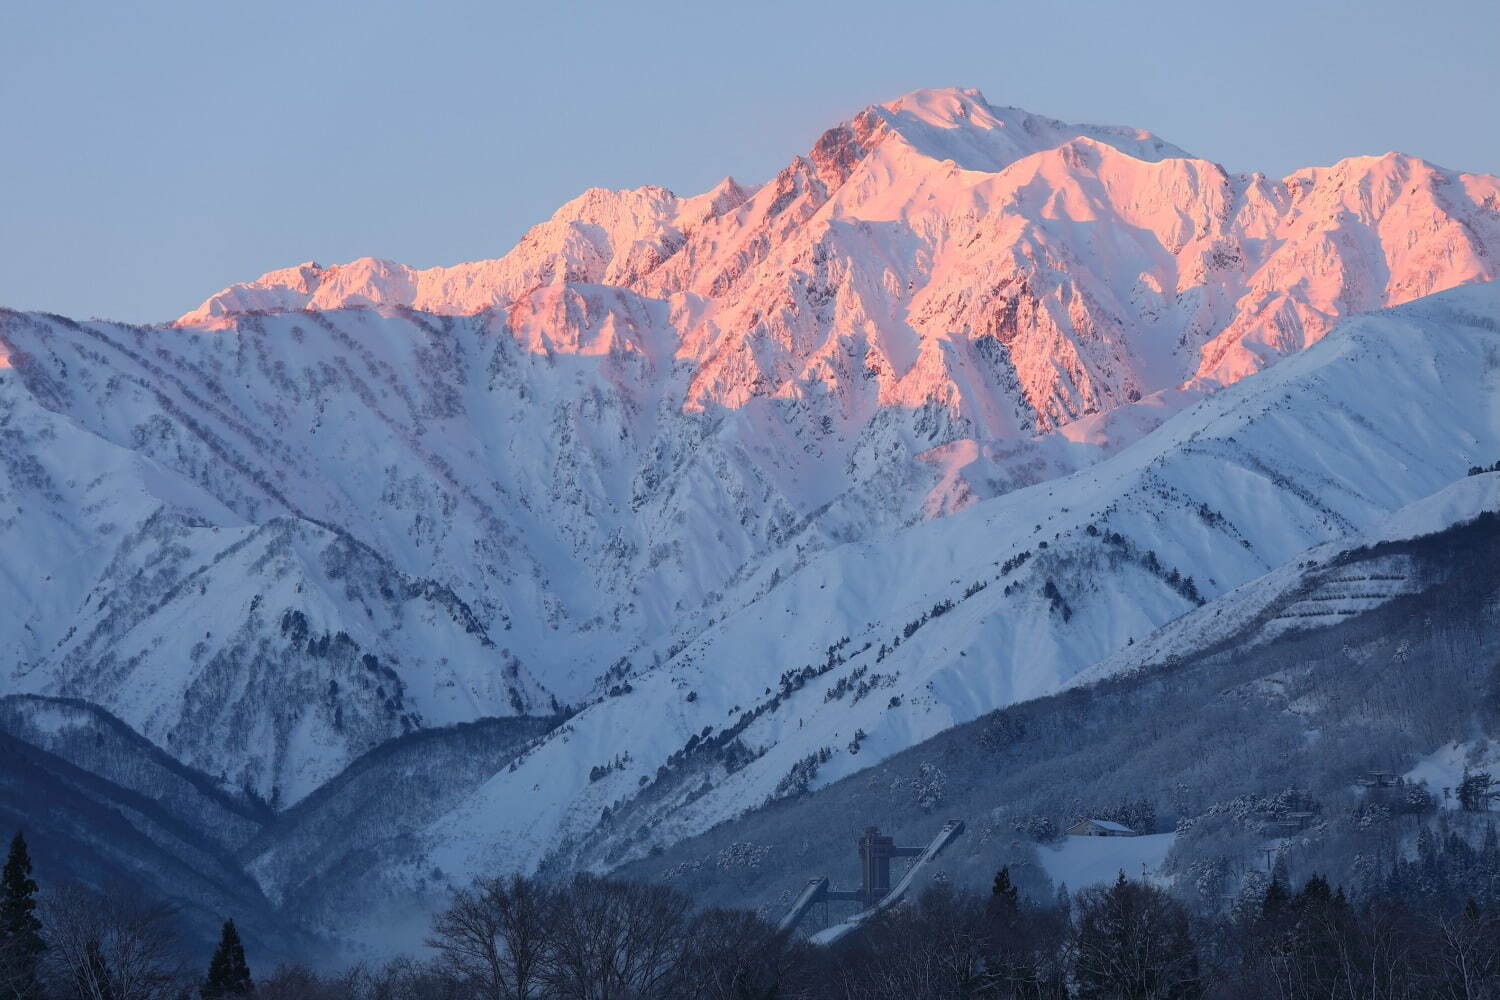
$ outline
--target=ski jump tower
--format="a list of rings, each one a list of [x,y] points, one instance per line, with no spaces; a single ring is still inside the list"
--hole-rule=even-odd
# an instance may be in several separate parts
[[[828,877],[822,876],[811,880],[778,925],[779,931],[790,932],[814,905],[831,901],[859,902],[864,908],[846,921],[826,928],[811,937],[813,944],[832,944],[877,913],[899,901],[925,866],[964,831],[963,821],[954,819],[947,822],[926,847],[897,847],[891,837],[881,836],[877,827],[868,827],[857,842],[861,873],[861,886],[856,890],[831,890]],[[891,887],[891,859],[900,857],[917,858],[895,887]]]

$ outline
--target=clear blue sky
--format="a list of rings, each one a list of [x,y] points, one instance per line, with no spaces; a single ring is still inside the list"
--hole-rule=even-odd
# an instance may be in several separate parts
[[[1138,125],[1234,170],[1284,171],[1397,148],[1461,170],[1500,172],[1500,9],[1495,0],[1361,0],[1354,2],[1093,0],[1073,3],[852,0],[660,3],[649,0],[482,2],[40,0],[0,5],[0,305],[144,321],[170,319],[225,284],[310,258],[329,264],[368,254],[424,266],[502,255],[525,229],[585,187],[658,183],[684,194],[704,189],[726,173],[763,181],[827,127],[866,105],[923,86],[980,87],[989,99],[1070,120]]]

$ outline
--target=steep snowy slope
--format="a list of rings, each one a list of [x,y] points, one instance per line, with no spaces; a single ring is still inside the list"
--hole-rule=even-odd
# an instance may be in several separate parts
[[[999,865],[1008,864],[1025,892],[1048,899],[1059,876],[1075,891],[1120,869],[1058,864],[1085,845],[1063,848],[1054,841],[1076,817],[1126,814],[1157,846],[1149,862],[1156,867],[1164,839],[1173,843],[1163,876],[1181,898],[1212,913],[1242,889],[1241,876],[1264,865],[1264,846],[1277,841],[1296,880],[1318,872],[1359,894],[1383,876],[1368,859],[1388,855],[1390,841],[1412,838],[1423,817],[1401,814],[1400,796],[1362,791],[1353,779],[1374,767],[1402,770],[1435,757],[1456,765],[1451,777],[1428,787],[1437,796],[1463,772],[1452,743],[1500,728],[1493,667],[1500,655],[1500,474],[1484,482],[1462,481],[1443,490],[1394,532],[1385,527],[1295,558],[1265,579],[1301,579],[1313,594],[1333,575],[1381,579],[1399,562],[1404,593],[1349,615],[1324,615],[1266,641],[1263,631],[1281,613],[1278,608],[1241,615],[1240,603],[1258,582],[1222,596],[1188,618],[1239,619],[1239,643],[1205,631],[1147,669],[998,711],[942,733],[824,789],[773,804],[625,867],[623,876],[665,881],[707,905],[759,907],[774,920],[813,876],[830,875],[838,886],[858,883],[853,844],[864,826],[877,823],[899,843],[924,843],[950,816],[964,819],[968,829],[936,864],[949,884],[983,892]],[[1282,823],[1292,810],[1312,813],[1308,823]],[[1257,902],[1265,887],[1251,881]]]
[[[839,434],[798,399],[763,399],[736,410],[704,412],[684,405],[692,368],[672,360],[673,329],[662,308],[603,285],[544,288],[507,317],[439,318],[354,311],[251,318],[227,331],[146,330],[15,314],[0,315],[0,340],[13,363],[0,376],[7,480],[16,511],[3,524],[14,566],[43,566],[41,582],[13,572],[0,609],[0,626],[16,637],[10,688],[94,699],[188,762],[286,806],[362,751],[411,727],[503,714],[546,714],[619,682],[605,673],[647,645],[664,652],[672,632],[701,628],[724,590],[770,552],[873,536],[919,517],[932,470],[914,457],[928,441],[884,419]]]
[[[1147,637],[1088,667],[1065,685],[1075,687],[1228,648],[1244,650],[1269,643],[1287,634],[1328,627],[1342,620],[1370,611],[1419,588],[1423,581],[1414,574],[1410,558],[1400,553],[1383,558],[1364,555],[1368,550],[1432,534],[1500,511],[1500,472],[1470,476],[1383,519],[1373,528],[1310,549],[1288,564],[1231,591],[1215,601],[1181,616]],[[1351,561],[1359,563],[1356,571],[1346,568]]]
[[[262,438],[239,421],[219,388],[207,399],[185,380],[174,380],[153,360],[96,329],[6,314],[0,320],[14,365],[0,374],[0,494],[6,500],[0,530],[8,560],[0,579],[0,632],[9,638],[4,690],[64,695],[100,704],[182,760],[277,805],[297,800],[360,753],[415,726],[550,709],[543,690],[489,633],[487,625],[444,584],[401,568],[333,522],[308,519],[275,485],[293,471],[338,491],[310,466],[276,461],[293,450],[270,426]],[[255,464],[237,450],[256,439],[268,449]],[[14,347],[29,342],[57,367],[49,368]]]
[[[773,559],[724,597],[724,616],[656,667],[648,660],[615,694],[585,709],[419,835],[406,861],[371,873],[369,892],[403,897],[433,891],[432,865],[457,882],[481,871],[615,864],[708,828],[752,806],[851,774],[928,736],[999,706],[1054,690],[1079,671],[1195,607],[1316,545],[1371,527],[1396,509],[1453,481],[1480,457],[1500,451],[1500,286],[1492,284],[1453,291],[1355,321],[1298,356],[1209,398],[1121,454],[1081,473],[981,503],[950,517],[915,525],[878,544],[854,542],[811,557],[791,551]],[[284,874],[266,869],[271,892]]]

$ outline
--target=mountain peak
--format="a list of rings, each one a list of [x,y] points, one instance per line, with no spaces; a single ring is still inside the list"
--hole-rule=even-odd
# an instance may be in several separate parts
[[[927,124],[943,127],[961,127],[994,118],[991,107],[980,90],[973,88],[925,88],[912,91],[880,106],[895,115],[904,114]]]
[[[1019,159],[1081,137],[1094,139],[1136,158],[1150,162],[1177,157],[1190,157],[1189,153],[1143,129],[1113,125],[1072,124],[1017,108],[990,104],[977,88],[918,89],[881,105],[872,106],[854,120],[857,125],[866,114],[875,116],[921,155],[940,160],[951,160],[962,169],[994,172]]]

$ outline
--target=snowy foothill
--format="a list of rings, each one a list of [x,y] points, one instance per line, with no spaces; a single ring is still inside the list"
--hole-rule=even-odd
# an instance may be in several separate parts
[[[1476,773],[1500,774],[1500,745],[1490,740],[1481,740],[1447,743],[1409,769],[1403,776],[1406,783],[1424,783],[1441,809],[1461,809],[1458,790],[1466,775]]]

